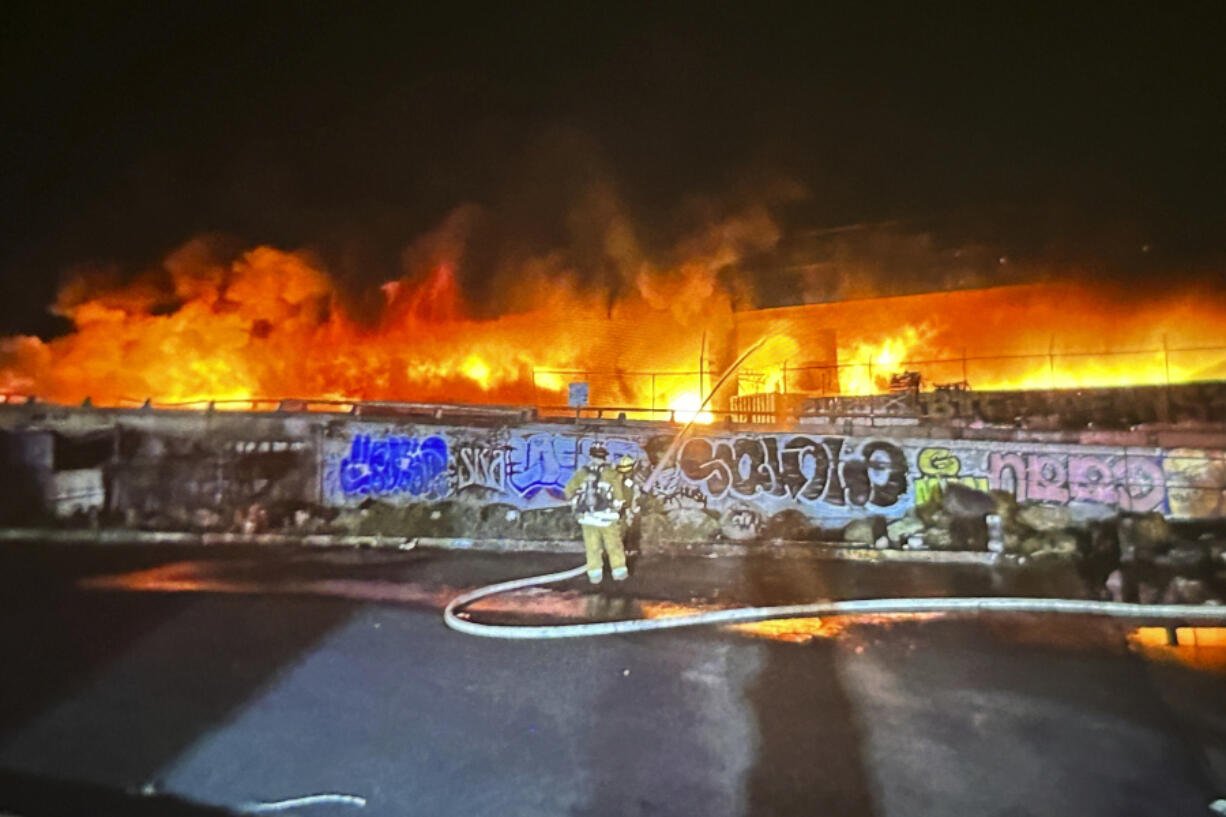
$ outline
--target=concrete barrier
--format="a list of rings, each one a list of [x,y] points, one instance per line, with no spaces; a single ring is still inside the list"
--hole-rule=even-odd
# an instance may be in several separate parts
[[[532,542],[576,540],[578,534],[561,489],[597,441],[615,457],[631,456],[640,487],[667,449],[678,427],[661,422],[527,422],[530,411],[451,417],[441,411],[404,418],[380,418],[333,413],[124,410],[38,405],[0,406],[0,454],[6,477],[0,522],[16,526],[141,530],[202,536],[245,535],[388,537]],[[643,534],[655,543],[829,541],[849,522],[869,516],[891,521],[940,494],[951,484],[1008,492],[1024,502],[1067,508],[1074,520],[1092,520],[1121,513],[1158,512],[1177,520],[1215,520],[1226,516],[1226,430],[1158,428],[1112,432],[1018,430],[927,425],[883,428],[807,422],[785,430],[760,427],[697,427],[640,502]]]

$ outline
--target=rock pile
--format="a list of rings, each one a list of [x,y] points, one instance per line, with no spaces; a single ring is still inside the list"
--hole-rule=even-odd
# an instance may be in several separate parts
[[[907,510],[902,517],[886,524],[873,522],[876,517],[855,520],[844,529],[844,540],[850,543],[911,549],[993,551],[1034,558],[1060,557],[1069,558],[1078,554],[1078,538],[1070,529],[1072,521],[1068,509],[1034,504],[1019,505],[1011,493],[1002,491],[984,492],[960,484],[950,484],[934,500]]]
[[[1114,562],[1099,565],[1099,572],[1110,567],[1103,584],[1104,596],[1119,601],[1147,603],[1196,604],[1226,602],[1226,540],[1221,531],[1206,531],[1171,523],[1159,514],[1127,515],[1116,521],[1114,533],[1116,552]],[[1103,537],[1110,546],[1110,529],[1106,526]]]
[[[1226,603],[1226,527],[1173,523],[1159,513],[1122,513],[1111,518],[1080,519],[1068,507],[1031,502],[1019,503],[1010,491],[986,492],[951,483],[937,496],[889,522],[878,516],[856,519],[844,528],[843,537],[847,544],[883,548],[989,551],[1010,555],[1024,561],[1075,560],[1081,576],[1105,598],[1144,603]]]

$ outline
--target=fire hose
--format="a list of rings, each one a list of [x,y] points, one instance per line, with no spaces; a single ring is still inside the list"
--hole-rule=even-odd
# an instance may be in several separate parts
[[[1226,605],[1151,604],[1056,598],[1017,597],[889,598],[819,602],[791,605],[742,607],[652,619],[636,619],[552,625],[499,625],[479,623],[460,616],[458,611],[477,600],[498,594],[572,579],[585,574],[586,565],[567,570],[492,584],[456,596],[444,609],[444,621],[451,629],[474,636],[521,640],[557,639],[621,634],[706,625],[741,623],[774,619],[843,615],[940,613],[1050,613],[1080,615],[1098,615],[1136,619],[1196,621],[1226,621]]]
[[[492,584],[456,596],[444,607],[444,621],[451,629],[474,636],[521,640],[557,639],[622,634],[696,626],[753,622],[774,619],[845,615],[941,613],[1048,613],[1072,615],[1096,615],[1135,619],[1191,621],[1226,621],[1226,605],[1145,604],[1109,601],[1030,597],[948,597],[884,598],[818,602],[790,605],[741,607],[650,619],[633,619],[572,624],[526,625],[497,625],[480,623],[461,617],[458,611],[470,604],[488,596],[574,579],[586,573],[586,564],[571,569]],[[715,383],[695,414],[695,419],[713,395],[740,365],[767,342],[765,337],[746,350]],[[643,489],[648,492],[692,425],[692,418],[677,435],[646,481]]]

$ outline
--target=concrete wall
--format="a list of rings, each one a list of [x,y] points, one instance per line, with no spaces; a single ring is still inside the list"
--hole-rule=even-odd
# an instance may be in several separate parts
[[[1226,423],[1226,382],[1207,382],[1166,386],[1143,386],[1091,389],[1065,389],[1018,391],[933,391],[914,394],[808,398],[801,407],[802,414],[828,416],[873,414],[882,417],[910,417],[931,422],[963,421],[969,423],[1051,428],[1099,428],[1126,429],[1141,424]]]
[[[578,534],[561,494],[562,487],[596,441],[636,460],[636,477],[642,484],[671,442],[675,428],[660,424],[596,424],[456,422],[418,419],[386,420],[325,414],[168,412],[8,407],[0,409],[7,496],[26,498],[3,505],[6,524],[23,524],[32,519],[165,529],[324,531],[470,537],[569,538]],[[1064,435],[1064,439],[952,439],[929,436],[940,429],[852,429],[837,433],[829,426],[789,431],[697,430],[644,499],[644,525],[660,538],[681,541],[715,538],[740,541],[831,538],[848,520],[873,515],[896,519],[952,482],[1013,492],[1020,500],[1070,507],[1076,517],[1094,518],[1126,511],[1157,511],[1182,520],[1226,517],[1226,434],[1159,438],[1158,444],[1108,443],[1103,435]]]

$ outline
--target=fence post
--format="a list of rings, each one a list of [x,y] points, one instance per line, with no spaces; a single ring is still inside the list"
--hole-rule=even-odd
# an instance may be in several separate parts
[[[1162,349],[1164,357],[1164,384],[1161,421],[1166,423],[1170,423],[1170,390],[1171,386],[1169,368],[1169,351],[1167,335],[1164,331],[1162,338]]]
[[[699,372],[698,370],[699,383],[698,396],[700,406],[704,399],[704,380],[705,364],[706,342],[706,330],[704,330],[702,336],[699,360]]]
[[[1054,334],[1049,337],[1049,388],[1053,390],[1055,389],[1054,376]]]
[[[873,372],[872,357],[870,356],[867,362],[867,373],[868,387],[869,409],[870,426],[875,426],[875,383],[873,377]]]

